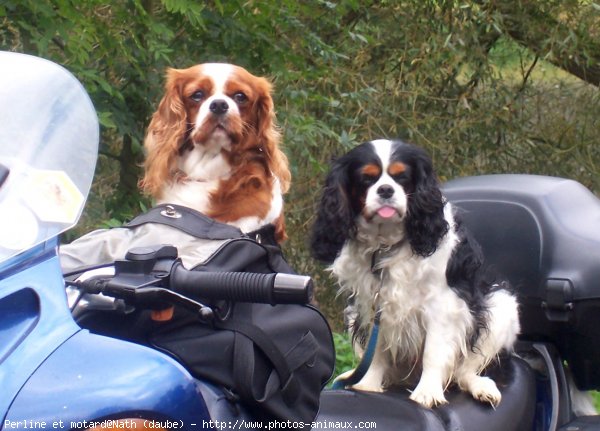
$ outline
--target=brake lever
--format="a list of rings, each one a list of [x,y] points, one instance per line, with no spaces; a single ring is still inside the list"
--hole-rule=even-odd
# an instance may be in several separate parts
[[[123,300],[126,304],[145,307],[157,312],[161,312],[170,309],[174,305],[179,305],[194,313],[204,322],[213,321],[214,313],[211,307],[194,300],[161,286],[163,282],[169,278],[172,268],[180,262],[177,256],[177,249],[172,246],[157,246],[132,249],[127,254],[124,260],[117,260],[114,264],[115,273],[113,277],[92,279],[80,282],[69,282],[86,293],[101,294]]]
[[[134,298],[133,303],[144,306],[145,305],[151,308],[157,304],[166,304],[179,305],[196,314],[199,319],[204,322],[212,322],[214,318],[214,312],[211,307],[167,289],[159,287],[141,287],[133,290],[133,295],[129,294],[128,299]]]

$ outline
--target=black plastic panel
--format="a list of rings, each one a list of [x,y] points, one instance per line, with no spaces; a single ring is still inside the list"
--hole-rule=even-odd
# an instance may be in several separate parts
[[[582,185],[574,181],[560,178],[529,175],[490,175],[453,180],[443,185],[444,194],[456,209],[482,246],[488,263],[494,267],[515,286],[521,305],[522,338],[526,339],[551,341],[557,345],[561,353],[572,365],[575,379],[581,389],[600,388],[600,278],[600,200]]]

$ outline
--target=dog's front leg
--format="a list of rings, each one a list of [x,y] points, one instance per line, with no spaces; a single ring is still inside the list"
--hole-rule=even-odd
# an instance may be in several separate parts
[[[444,393],[444,387],[451,371],[451,367],[455,359],[455,353],[452,346],[453,342],[448,337],[443,328],[437,322],[433,323],[429,322],[427,329],[427,333],[423,353],[423,367],[421,377],[418,384],[409,398],[423,406],[428,408],[447,403]]]
[[[384,361],[383,353],[381,350],[381,340],[380,336],[377,340],[370,366],[365,374],[360,381],[352,386],[353,389],[364,391],[379,392],[383,392],[383,380],[386,368]],[[347,328],[354,328],[357,323],[358,310],[353,302],[344,309],[344,317]],[[353,339],[353,346],[356,357],[362,358],[365,353],[365,346],[361,346],[357,339]],[[353,369],[338,376],[335,380],[336,382],[347,379],[357,370]]]
[[[376,392],[383,392],[383,385],[384,375],[387,368],[386,367],[384,355],[380,348],[380,340],[378,340],[373,359],[366,373],[358,383],[351,387],[356,390]]]

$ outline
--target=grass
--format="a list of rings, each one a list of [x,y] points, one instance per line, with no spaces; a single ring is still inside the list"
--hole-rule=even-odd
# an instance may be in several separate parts
[[[336,362],[334,374],[334,378],[346,371],[355,368],[358,363],[358,360],[354,354],[350,337],[344,333],[334,333],[333,335],[336,351]]]
[[[524,74],[533,63],[535,58],[533,54],[526,48],[519,45],[509,38],[500,38],[490,52],[490,57],[495,68],[505,80],[512,81],[516,83],[522,81]],[[580,82],[578,78],[544,60],[539,60],[531,72],[531,80],[538,82],[544,82],[548,84],[552,84],[558,82]]]
[[[595,391],[591,391],[591,394],[594,401],[594,405],[595,405],[597,411],[600,412],[600,392]]]
[[[520,45],[508,38],[500,38],[493,47],[490,52],[490,58],[493,70],[498,77],[504,82],[510,83],[516,86],[522,86],[526,75],[528,81],[538,85],[553,86],[563,84],[580,85],[584,82],[573,75],[543,59],[536,59],[534,55],[526,48]],[[465,83],[470,79],[470,69],[465,67],[460,75],[459,80]]]

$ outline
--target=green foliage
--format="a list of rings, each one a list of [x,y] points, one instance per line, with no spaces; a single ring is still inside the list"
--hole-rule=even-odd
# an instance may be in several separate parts
[[[600,392],[592,391],[594,392],[591,392],[594,402],[594,407],[595,405],[596,410],[600,412]]]
[[[575,0],[518,2],[522,7],[514,7],[514,2],[435,0],[356,1],[235,0],[198,2],[193,0],[131,0],[115,2],[60,0],[0,0],[0,48],[40,55],[64,65],[82,81],[94,101],[102,127],[101,153],[92,195],[79,233],[101,225],[111,225],[130,218],[152,202],[140,195],[137,186],[143,154],[142,145],[146,125],[161,96],[165,69],[210,61],[231,61],[275,82],[275,102],[294,181],[285,207],[290,238],[284,249],[295,269],[313,275],[319,287],[317,294],[319,304],[339,329],[341,303],[327,273],[309,257],[306,240],[319,190],[330,159],[359,142],[377,137],[402,137],[425,147],[432,154],[441,180],[458,176],[503,172],[536,173],[571,177],[600,193],[600,131],[599,61],[600,11],[596,2]]]
[[[354,368],[359,364],[353,350],[350,336],[345,333],[340,333],[336,332],[333,335],[336,352],[336,362],[334,375],[330,382],[332,382],[334,378],[343,373]]]

